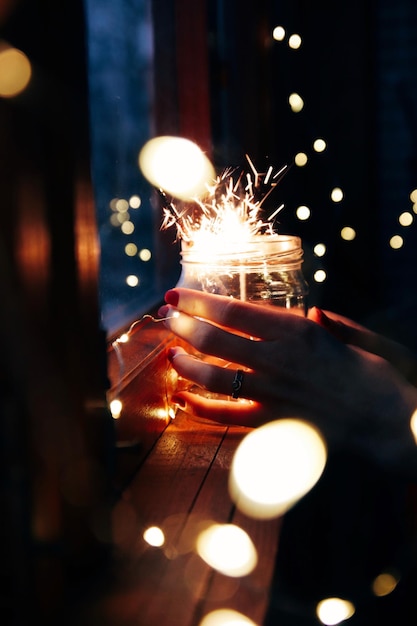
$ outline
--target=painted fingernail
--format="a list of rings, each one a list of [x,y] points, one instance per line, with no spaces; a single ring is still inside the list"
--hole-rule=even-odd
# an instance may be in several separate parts
[[[171,304],[173,306],[177,306],[179,299],[179,295],[177,291],[173,290],[168,290],[165,294],[165,301],[167,304]]]
[[[172,363],[175,355],[176,354],[176,350],[173,348],[168,348],[167,353],[167,357],[170,363]]]
[[[186,404],[185,400],[179,396],[173,395],[171,398],[171,402],[181,408],[185,408]]]
[[[331,321],[327,315],[319,308],[314,306],[314,310],[318,323],[324,327],[328,327],[331,326]]]
[[[341,340],[345,340],[346,336],[346,326],[341,322],[330,318],[319,308],[315,307],[315,311],[317,318],[318,323],[324,328],[333,334],[337,338]]]
[[[158,316],[162,318],[164,318],[168,316],[169,308],[167,305],[162,305],[158,310]]]

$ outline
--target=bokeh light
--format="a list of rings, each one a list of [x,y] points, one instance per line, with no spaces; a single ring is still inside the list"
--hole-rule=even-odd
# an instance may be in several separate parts
[[[326,245],[323,243],[318,243],[314,246],[313,250],[314,254],[319,257],[323,257],[325,255],[326,251]]]
[[[135,287],[139,285],[139,277],[136,275],[130,274],[132,275],[127,276],[126,279],[126,284],[130,287]]]
[[[311,213],[310,208],[304,205],[302,205],[296,208],[296,215],[299,220],[304,221],[310,218]]]
[[[239,577],[247,575],[253,570],[257,563],[257,552],[250,538],[246,532],[238,526],[231,524],[213,524],[206,529],[202,531],[198,537],[196,546],[198,554],[208,565],[226,575],[233,577]]]
[[[128,212],[126,211],[121,211],[116,214],[116,219],[118,224],[120,225],[127,221],[129,221],[130,216]]]
[[[146,262],[147,262],[151,259],[152,255],[151,251],[149,249],[145,248],[144,248],[139,251],[138,255],[141,261]]]
[[[417,445],[417,408],[413,413],[410,420],[410,427],[414,438]]]
[[[32,73],[31,65],[29,60],[23,52],[0,41],[0,96],[6,98],[11,98],[16,96],[22,92],[29,84]]]
[[[214,168],[209,159],[195,143],[187,139],[179,137],[162,136],[149,140],[140,151],[138,160],[141,171],[151,184],[175,197],[186,201],[196,197],[206,196],[208,186],[213,184],[216,177]]]
[[[257,624],[244,615],[234,610],[228,609],[218,609],[206,615],[199,624],[199,626],[257,626]]]
[[[314,281],[318,283],[322,283],[326,280],[327,276],[327,274],[325,270],[323,269],[319,269],[314,272],[313,277]]]
[[[353,228],[349,226],[346,226],[341,229],[341,238],[346,241],[353,241],[356,237],[356,232]]]
[[[138,209],[141,205],[141,199],[138,195],[134,195],[130,197],[129,202],[129,206],[134,209]]]
[[[395,235],[391,237],[389,241],[389,244],[392,249],[399,249],[403,246],[404,242],[403,238],[399,235]]]
[[[302,167],[306,165],[308,161],[308,157],[306,153],[302,152],[300,152],[295,155],[294,160],[295,164],[299,167]]]
[[[320,621],[327,626],[335,625],[352,617],[355,612],[355,607],[350,601],[335,597],[327,598],[319,602],[316,608],[316,614]]]
[[[341,188],[340,187],[336,187],[331,190],[330,196],[332,201],[336,203],[340,202],[343,200],[344,194]]]
[[[326,141],[321,138],[317,138],[313,143],[313,147],[314,151],[321,153],[322,152],[326,149]]]
[[[231,497],[238,509],[253,518],[268,519],[281,515],[310,490],[322,474],[327,458],[327,451],[325,443],[321,435],[315,427],[305,421],[294,419],[282,419],[265,424],[248,434],[239,445],[233,457],[229,480],[229,489]]]
[[[150,545],[154,547],[161,547],[165,542],[165,537],[162,529],[156,526],[151,526],[146,529],[143,534],[144,540]]]
[[[396,587],[399,581],[396,576],[391,573],[387,572],[383,572],[377,576],[374,580],[372,584],[372,590],[374,594],[378,597],[382,597],[390,594]]]
[[[121,230],[124,234],[129,235],[133,233],[135,229],[134,223],[129,220],[127,220],[123,222],[120,228]]]
[[[414,219],[412,214],[410,212],[406,211],[406,212],[401,213],[398,218],[399,223],[404,227],[409,226],[412,224]]]
[[[299,94],[294,92],[295,93],[291,93],[288,99],[289,104],[292,111],[296,113],[300,112],[303,108],[304,106],[304,102],[302,98]]]
[[[132,243],[128,243],[125,247],[125,254],[128,256],[134,256],[137,254],[138,250],[136,244]]]
[[[114,419],[118,419],[120,416],[123,408],[122,403],[119,399],[115,399],[111,401],[109,406],[111,414]]]
[[[273,34],[272,35],[274,40],[279,41],[283,41],[285,37],[286,32],[284,27],[280,26],[276,26],[273,30]]]
[[[412,203],[417,203],[417,189],[415,189],[411,191],[410,196],[409,196]]]
[[[120,213],[124,213],[128,211],[129,207],[129,204],[127,200],[123,198],[119,198],[117,199],[116,199],[114,204],[115,208],[115,210],[119,211]]]
[[[302,43],[302,39],[300,35],[298,34],[293,34],[289,37],[288,44],[291,49],[299,49]]]

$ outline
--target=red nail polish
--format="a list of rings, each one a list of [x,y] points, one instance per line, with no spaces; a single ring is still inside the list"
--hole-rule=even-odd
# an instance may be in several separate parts
[[[158,316],[161,318],[166,318],[169,310],[168,306],[164,305],[162,305],[158,310]]]
[[[319,324],[326,328],[330,326],[331,322],[331,321],[328,317],[320,308],[316,307],[315,306],[315,311]]]
[[[341,322],[330,318],[320,309],[316,307],[315,313],[316,313],[318,323],[335,337],[342,341],[347,341],[347,327]]]
[[[177,291],[173,290],[168,290],[165,294],[165,302],[173,306],[177,306],[179,299],[179,295]]]
[[[171,402],[176,405],[183,409],[186,405],[186,403],[184,399],[178,396],[174,395],[171,398]]]

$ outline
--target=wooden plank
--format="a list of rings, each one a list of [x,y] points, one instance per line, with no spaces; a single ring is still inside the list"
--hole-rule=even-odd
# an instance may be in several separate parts
[[[88,616],[89,620],[105,618],[106,625],[140,626],[197,626],[206,613],[218,607],[235,608],[261,625],[267,606],[269,589],[278,537],[279,521],[253,521],[236,510],[228,492],[228,478],[234,451],[249,429],[239,427],[233,428],[192,419],[180,412],[164,431],[115,507],[113,517],[113,533],[119,564],[109,592],[105,593]],[[258,552],[259,562],[254,571],[246,577],[234,578],[217,573],[197,554],[195,546],[198,533],[211,522],[224,523],[233,522],[248,532]],[[165,533],[165,543],[160,547],[151,546],[144,540],[143,533],[149,526],[157,526]]]
[[[234,508],[228,493],[227,482],[230,465],[234,449],[247,430],[242,428],[236,428],[231,432],[229,428],[223,438],[194,502],[173,545],[172,560],[167,567],[159,588],[159,593],[150,598],[145,611],[141,616],[143,623],[150,626],[154,624],[163,623],[172,626],[194,626],[200,613],[199,606],[206,596],[210,587],[213,571],[195,552],[195,541],[202,528],[213,522],[227,523],[233,514]],[[199,431],[200,445],[210,436],[210,431],[217,431],[220,426],[214,425],[202,424]]]
[[[269,598],[269,591],[274,569],[275,557],[278,546],[279,532],[281,524],[281,517],[270,520],[258,520],[250,518],[233,507],[233,515],[229,521],[247,532],[253,543],[257,552],[258,560],[257,566],[249,575],[235,579],[216,572],[212,577],[204,599],[201,602],[195,624],[197,626],[203,616],[216,609],[225,608],[236,610],[253,620],[257,624],[262,624],[267,610]],[[231,458],[239,442],[242,438],[242,433],[236,433],[234,429],[230,429],[221,448],[227,448],[229,452],[228,468],[230,468]],[[217,485],[217,490],[224,491],[226,486]],[[226,484],[228,478],[227,471]]]
[[[196,601],[193,591],[187,583],[187,578],[193,582],[200,580],[203,588],[210,569],[202,562],[195,559],[189,565],[190,553],[181,553],[184,539],[183,529],[190,520],[190,514],[203,484],[211,474],[213,462],[219,450],[227,428],[220,425],[199,424],[180,413],[167,427],[115,507],[113,514],[113,525],[114,541],[121,558],[121,568],[118,574],[119,581],[100,603],[100,614],[104,613],[107,620],[117,620],[122,605],[125,625],[153,626],[157,623],[173,626],[190,624]],[[143,538],[143,531],[150,526],[159,526],[166,535],[165,545],[159,548],[149,546]],[[178,615],[173,607],[170,616],[165,615],[167,610],[173,603],[184,611],[184,619]],[[229,515],[230,503],[224,502],[227,509],[222,516]]]

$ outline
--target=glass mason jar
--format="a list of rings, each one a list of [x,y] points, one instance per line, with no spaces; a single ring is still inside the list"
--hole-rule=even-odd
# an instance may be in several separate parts
[[[258,235],[238,247],[234,245],[233,250],[221,251],[213,250],[208,246],[203,252],[201,247],[196,248],[192,245],[182,240],[181,260],[182,270],[177,286],[228,296],[260,305],[282,307],[298,315],[306,315],[308,287],[302,272],[303,252],[301,238],[291,235]],[[179,377],[171,366],[168,373],[168,385],[167,394],[168,400],[174,391],[186,389],[210,399],[220,398],[232,400],[231,396],[225,397],[200,388]],[[236,364],[226,362],[216,357],[200,354],[189,346],[188,350],[200,358],[225,368],[237,368]],[[171,407],[170,411],[175,415],[177,408]],[[207,424],[208,420],[200,418],[196,421],[202,421]],[[247,402],[243,398],[238,402]]]
[[[233,250],[221,251],[194,249],[193,245],[182,240],[181,262],[182,270],[177,285],[211,293],[219,294],[258,304],[284,307],[300,314],[306,314],[308,287],[302,272],[303,251],[300,237],[291,235],[259,235],[244,243],[240,247],[234,246]]]

